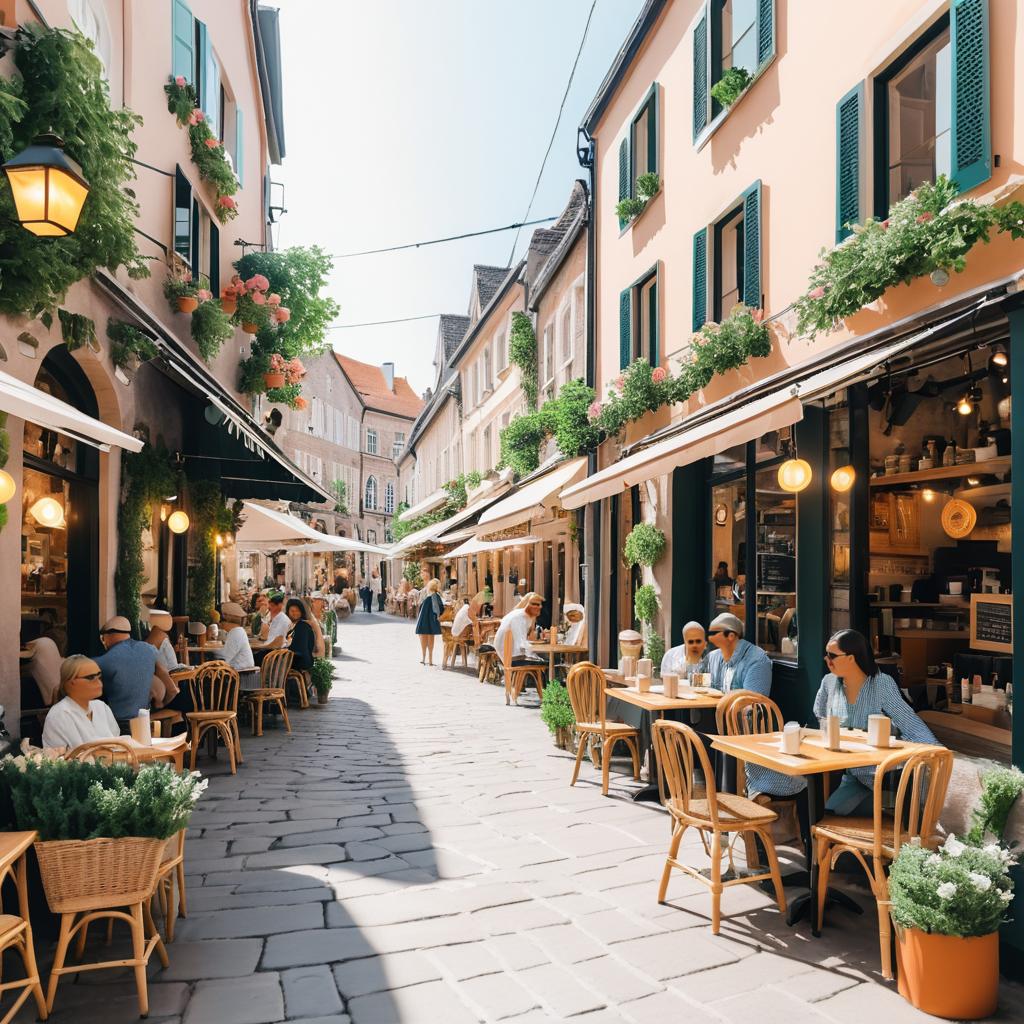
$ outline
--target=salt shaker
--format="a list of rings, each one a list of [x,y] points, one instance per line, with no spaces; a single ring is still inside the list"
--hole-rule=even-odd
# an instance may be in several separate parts
[[[838,716],[834,715],[828,715],[825,719],[825,729],[826,745],[827,749],[835,751],[840,749],[840,721]]]

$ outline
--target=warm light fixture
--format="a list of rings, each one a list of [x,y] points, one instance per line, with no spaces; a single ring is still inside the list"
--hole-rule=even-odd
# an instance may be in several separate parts
[[[189,527],[190,523],[189,518],[185,512],[180,510],[176,510],[168,517],[168,527],[173,533],[180,534],[184,533]]]
[[[0,505],[5,504],[13,497],[16,491],[16,484],[12,476],[3,470],[0,470]]]
[[[224,543],[224,539],[220,533],[217,533],[215,537],[215,542],[217,547],[222,547]]]
[[[161,505],[160,509],[159,516],[161,523],[166,522],[168,514],[167,505]]]
[[[787,492],[795,493],[803,490],[810,484],[812,477],[811,465],[805,460],[798,458],[791,458],[780,465],[778,472],[778,482],[780,487]]]
[[[980,478],[976,476],[968,476],[967,481],[968,485],[973,486],[978,486],[980,483]]]
[[[965,395],[957,402],[956,409],[959,414],[963,416],[968,416],[972,414],[974,410],[974,406],[969,397]]]
[[[836,469],[831,476],[830,481],[831,487],[838,492],[846,492],[850,490],[855,480],[855,471],[852,465],[848,465]]]
[[[83,176],[79,165],[64,153],[62,140],[54,134],[46,133],[36,137],[28,147],[3,165],[11,190],[19,222],[27,230],[38,236],[60,237],[74,233],[89,190],[89,184]]]
[[[991,349],[992,353],[991,358],[991,363],[1001,368],[1008,365],[1008,355],[1004,346],[1000,343],[996,343]]]
[[[935,491],[930,488],[926,488],[922,490],[921,495],[924,501],[928,503],[933,503],[937,496]]]
[[[43,527],[58,528],[65,527],[64,510],[61,504],[55,499],[51,497],[41,497],[29,508],[29,514]]]

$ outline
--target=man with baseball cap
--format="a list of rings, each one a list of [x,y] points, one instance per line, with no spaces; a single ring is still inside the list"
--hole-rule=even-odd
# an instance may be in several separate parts
[[[131,636],[131,627],[126,617],[114,616],[105,623],[100,631],[100,637],[106,653],[94,659],[102,674],[104,698],[119,723],[123,725],[136,716],[140,709],[149,707],[155,676],[164,689],[161,705],[169,704],[179,693],[179,688],[162,664],[158,664],[158,651],[152,644],[134,640]]]
[[[708,626],[707,637],[715,649],[708,657],[708,671],[712,677],[712,685],[717,689],[727,693],[731,690],[746,689],[766,696],[770,694],[772,679],[772,664],[765,652],[758,647],[743,639],[744,625],[738,617],[730,613],[724,613],[717,616]]]

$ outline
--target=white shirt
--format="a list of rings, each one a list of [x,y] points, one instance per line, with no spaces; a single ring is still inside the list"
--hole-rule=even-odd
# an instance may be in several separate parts
[[[586,623],[585,619],[581,619],[578,623],[570,623],[566,632],[566,638],[565,642],[570,645],[580,645],[586,641],[585,633]]]
[[[286,638],[291,629],[293,624],[285,613],[281,611],[270,619],[269,629],[267,639],[268,642],[272,641],[278,637]]]
[[[179,665],[176,653],[169,639],[166,636],[158,649],[158,655],[157,662],[170,672],[175,670]]]
[[[237,627],[230,630],[225,638],[223,650],[223,659],[233,668],[237,670],[250,669],[254,667],[254,658],[248,639],[243,628]]]
[[[368,582],[371,592],[375,595],[380,595],[382,588],[382,582],[379,576],[375,577],[371,576]]]
[[[452,637],[461,637],[467,629],[471,627],[472,622],[469,611],[469,605],[462,605],[458,610],[454,618],[452,626]]]
[[[535,627],[535,619],[528,616],[525,609],[515,609],[504,616],[495,634],[493,645],[500,659],[504,656],[505,635],[511,633],[512,637],[511,658],[527,656],[532,653],[526,645],[527,640]]]
[[[107,704],[100,700],[94,700],[89,703],[89,711],[92,715],[91,721],[84,709],[69,697],[65,697],[52,707],[45,718],[42,739],[43,748],[66,747],[70,749],[85,743],[117,737],[121,734],[116,719]]]

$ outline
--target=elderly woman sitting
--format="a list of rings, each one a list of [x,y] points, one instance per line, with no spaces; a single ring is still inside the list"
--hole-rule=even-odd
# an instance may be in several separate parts
[[[60,674],[62,699],[49,710],[44,723],[42,742],[44,748],[73,748],[84,743],[114,738],[120,735],[118,724],[109,706],[99,699],[103,691],[100,667],[86,655],[73,655],[63,660]]]

